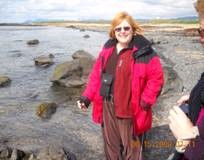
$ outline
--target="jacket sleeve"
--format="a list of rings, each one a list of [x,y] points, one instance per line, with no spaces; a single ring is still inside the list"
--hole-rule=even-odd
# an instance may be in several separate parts
[[[98,88],[100,85],[100,78],[102,70],[102,60],[103,62],[102,55],[102,51],[101,51],[95,62],[91,71],[88,77],[88,81],[86,85],[85,89],[82,95],[82,96],[86,97],[90,100],[93,101],[95,95],[98,90]]]
[[[198,125],[197,124],[198,128],[200,137],[204,142],[204,117],[203,117]]]
[[[147,103],[147,104],[152,105],[156,102],[156,99],[159,95],[161,91],[164,81],[163,74],[163,70],[158,56],[154,56],[147,65],[147,74],[146,83],[145,87],[141,96],[141,99]]]

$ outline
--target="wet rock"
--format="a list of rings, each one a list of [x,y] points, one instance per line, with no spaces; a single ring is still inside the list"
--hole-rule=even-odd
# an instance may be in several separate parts
[[[90,35],[87,34],[82,37],[84,38],[90,38]]]
[[[47,102],[45,102],[41,103],[41,104],[37,106],[36,113],[37,116],[43,119],[47,119],[51,118],[52,115],[56,112],[57,108],[57,104],[55,103],[49,102],[51,103]]]
[[[77,51],[72,54],[72,58],[74,59],[87,58],[94,59],[94,56],[93,56],[89,53],[83,50],[79,50]]]
[[[34,57],[35,65],[43,67],[47,67],[53,64],[54,64],[53,57],[54,59],[54,55],[53,54],[49,54],[48,56],[43,55],[35,58]]]
[[[4,87],[10,84],[11,80],[9,77],[2,75],[0,75],[0,87]]]
[[[37,39],[33,39],[35,40],[31,40],[27,41],[27,44],[30,45],[35,45],[39,44],[39,40]]]

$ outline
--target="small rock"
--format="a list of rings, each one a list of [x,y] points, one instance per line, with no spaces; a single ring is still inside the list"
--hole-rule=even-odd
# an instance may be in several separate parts
[[[47,102],[45,102],[41,103],[41,104],[37,106],[36,113],[36,115],[43,119],[47,119],[51,118],[52,115],[56,112],[57,108],[57,104],[55,103],[49,102],[51,103]]]
[[[27,41],[27,44],[30,45],[35,45],[39,44],[39,40],[37,39],[33,39],[35,40],[31,40]]]
[[[0,87],[3,87],[9,85],[9,84],[11,81],[12,80],[8,77],[3,75],[4,76],[0,76]]]
[[[53,54],[49,54],[48,56],[43,55],[35,58],[34,57],[35,65],[43,67],[47,67],[53,64],[54,64],[53,57],[54,59],[54,55]]]
[[[86,34],[86,35],[83,36],[83,38],[90,38],[90,36]]]

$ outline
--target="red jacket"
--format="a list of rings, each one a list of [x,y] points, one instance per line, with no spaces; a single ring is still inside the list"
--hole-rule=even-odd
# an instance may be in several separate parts
[[[133,118],[135,133],[139,135],[144,132],[151,128],[152,122],[152,110],[145,111],[141,109],[140,103],[141,99],[149,105],[153,105],[156,101],[156,99],[160,92],[163,84],[163,71],[158,57],[155,53],[150,54],[146,53],[143,55],[141,55],[135,59],[137,60],[132,59],[131,66],[132,96],[131,101],[133,109]],[[85,90],[83,96],[89,98],[93,103],[92,117],[94,122],[98,123],[102,123],[102,113],[103,108],[102,106],[103,100],[101,96],[100,97],[101,75],[102,71],[105,66],[109,56],[113,53],[113,48],[114,50],[115,44],[110,39],[103,48],[98,57],[95,63],[89,76],[89,79]],[[133,40],[132,54],[137,52],[139,47]]]

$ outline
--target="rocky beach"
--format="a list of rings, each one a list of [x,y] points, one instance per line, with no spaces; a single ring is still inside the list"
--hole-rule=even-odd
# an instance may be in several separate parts
[[[91,120],[91,106],[87,112],[82,112],[76,106],[76,99],[79,97],[87,78],[88,72],[97,54],[100,49],[102,44],[94,44],[89,46],[86,45],[95,41],[104,42],[107,36],[108,24],[102,25],[103,24],[63,23],[51,24],[41,23],[42,27],[47,26],[51,26],[57,28],[63,28],[63,30],[73,30],[73,34],[77,34],[82,40],[87,42],[87,44],[80,44],[78,47],[85,45],[87,46],[83,48],[72,49],[70,54],[67,59],[58,57],[62,56],[59,52],[49,53],[40,57],[40,55],[36,55],[32,61],[32,66],[28,64],[29,67],[35,68],[35,77],[29,80],[35,81],[39,79],[38,74],[43,72],[41,80],[43,84],[46,83],[46,87],[43,87],[42,91],[36,91],[34,86],[29,93],[23,95],[30,100],[23,103],[10,103],[9,90],[15,82],[16,77],[4,72],[9,79],[5,82],[5,75],[0,91],[7,93],[5,97],[0,97],[3,102],[0,102],[0,159],[5,160],[51,160],[54,156],[56,160],[60,159],[97,160],[103,160],[103,147],[100,126],[93,124]],[[168,113],[170,108],[175,104],[179,97],[190,92],[190,91],[199,78],[204,69],[204,46],[200,44],[197,29],[198,25],[180,24],[162,24],[158,25],[150,24],[143,24],[144,35],[152,42],[153,46],[162,60],[162,64],[165,71],[165,85],[156,105],[153,108],[153,127],[146,135],[144,154],[145,154],[145,160],[166,160],[174,148],[175,140],[168,127]],[[28,49],[36,50],[38,45],[46,46],[48,40],[42,43],[40,38],[38,43],[36,40],[28,43],[35,43]],[[19,51],[14,51],[15,58],[22,57],[26,57]],[[44,92],[49,92],[49,98],[44,96]],[[65,46],[72,47],[68,41]],[[48,106],[48,115],[43,115],[46,111]],[[20,38],[26,43],[28,39]],[[19,98],[22,93],[18,90]],[[13,70],[8,66],[8,71]],[[8,104],[3,99],[7,98]],[[29,76],[26,73],[22,75]],[[27,83],[27,80],[22,83]],[[48,104],[47,101],[52,102]]]

